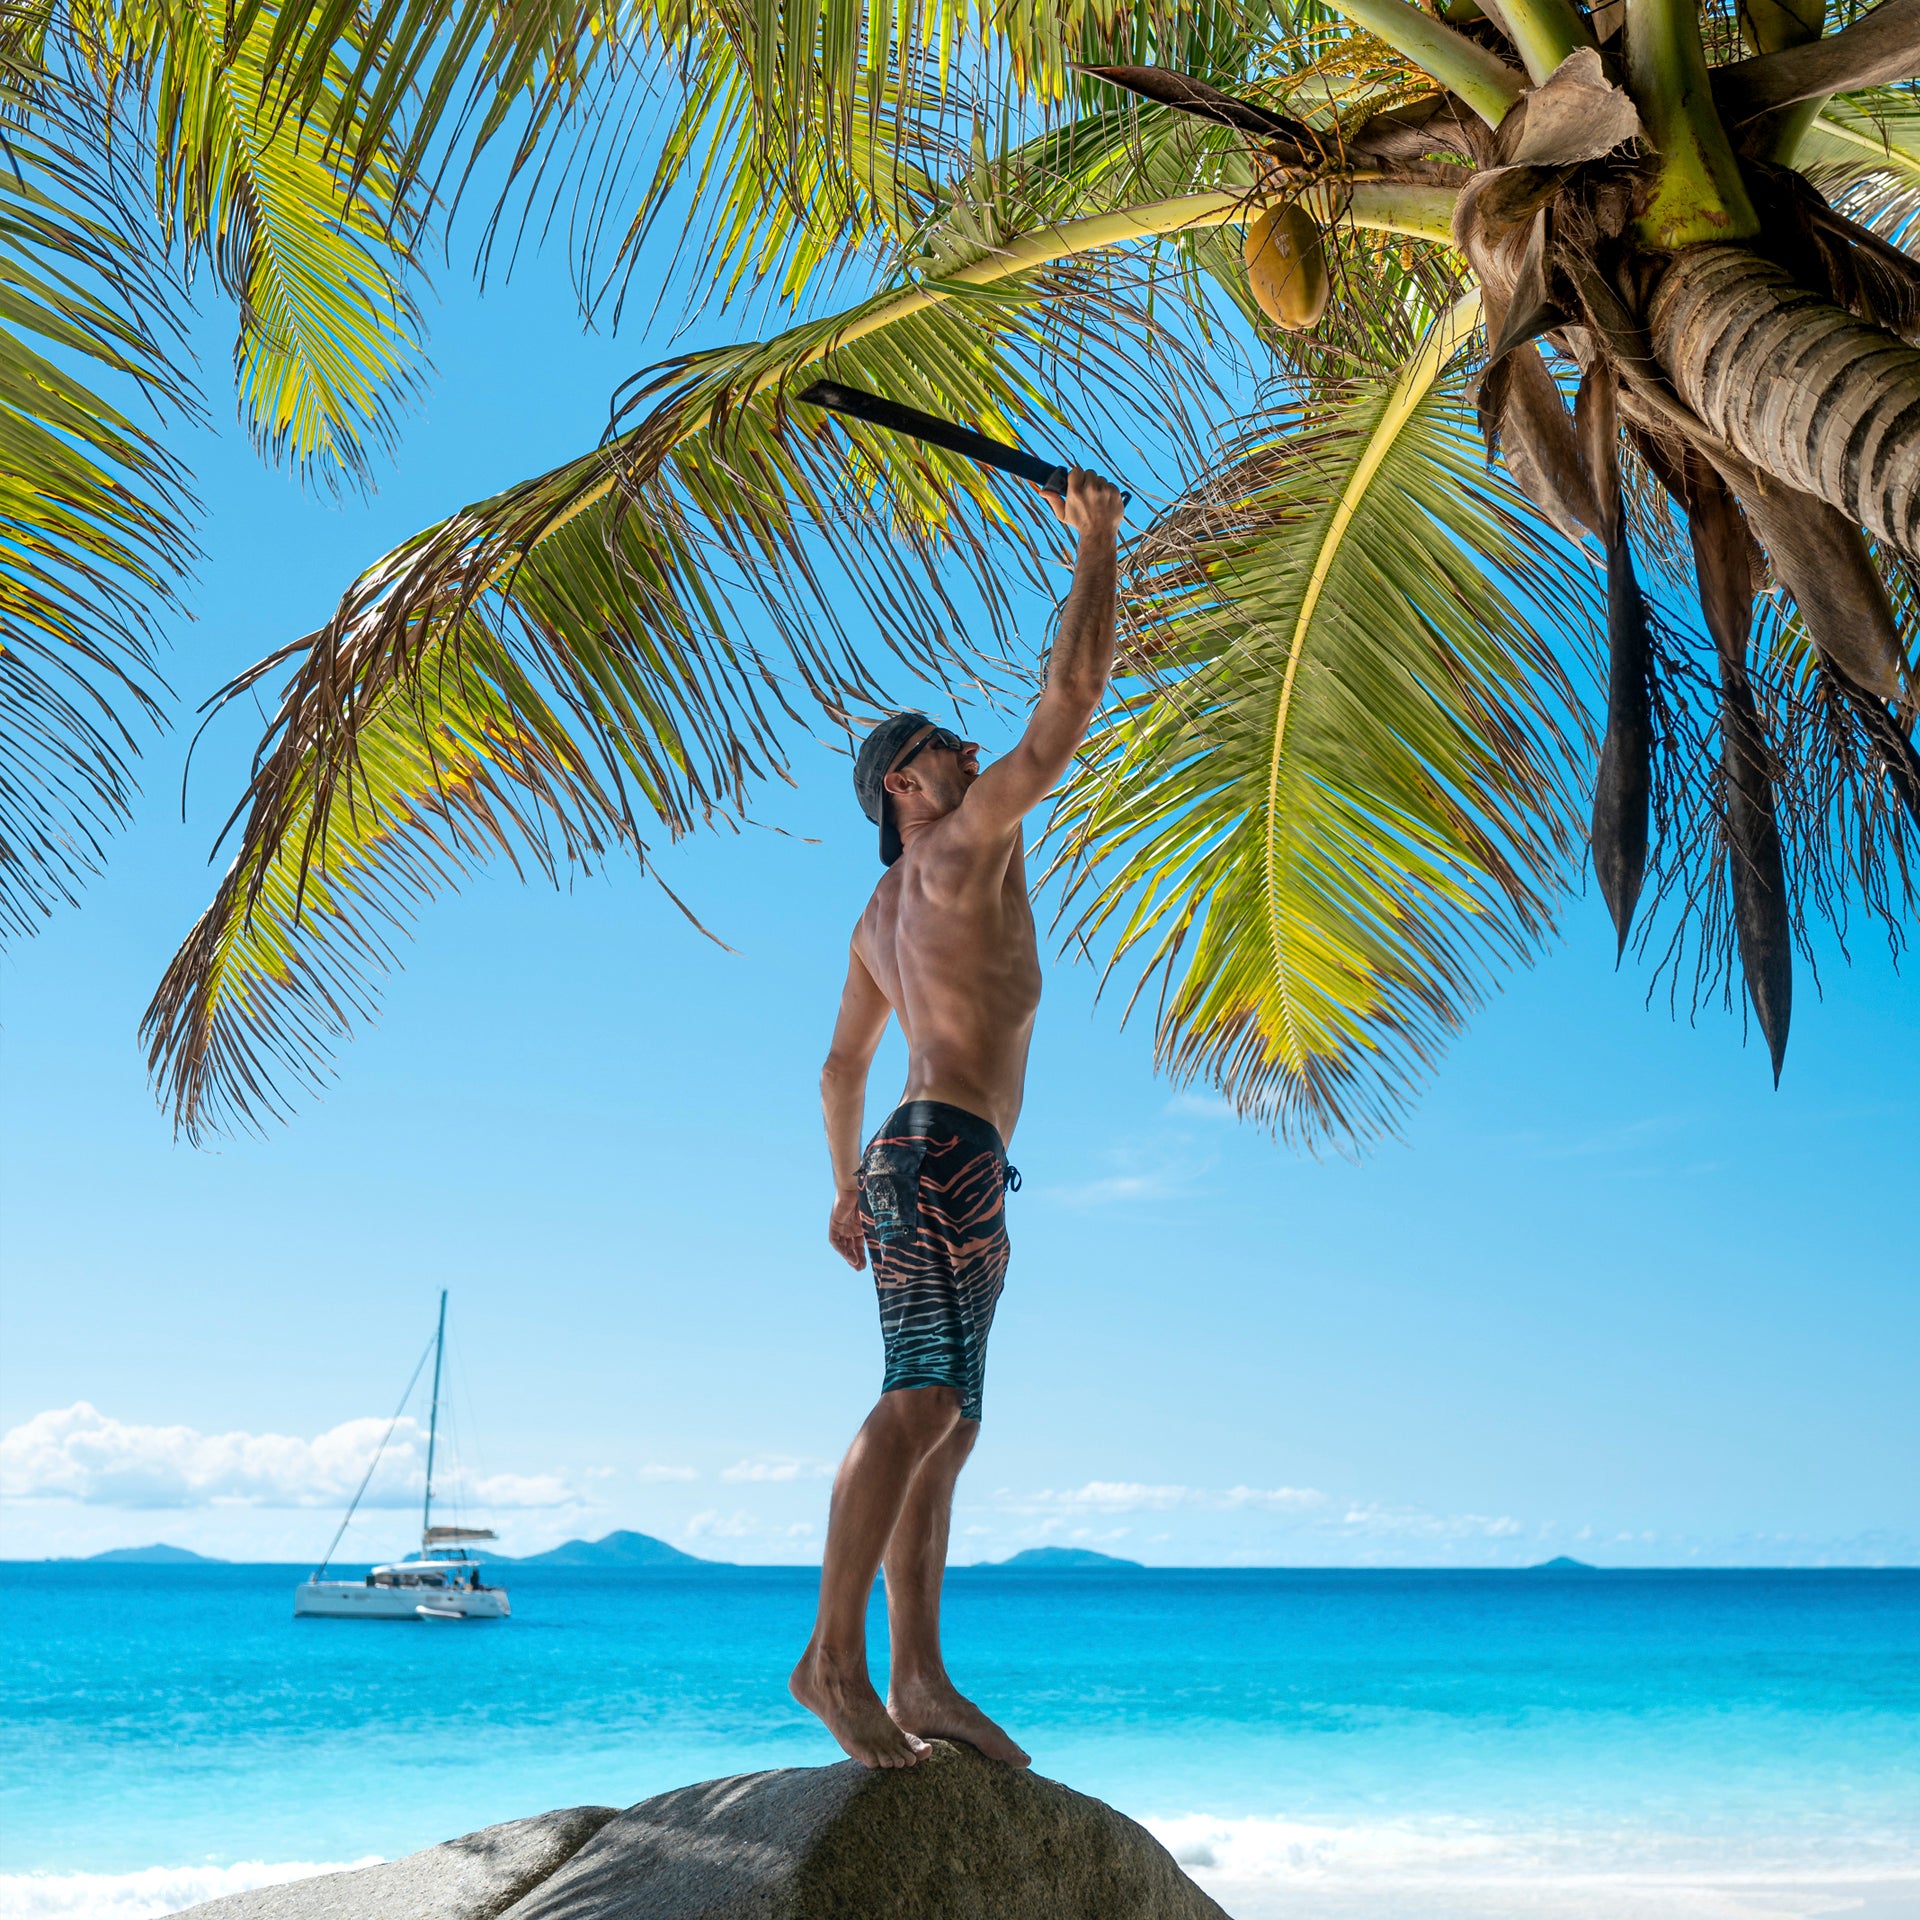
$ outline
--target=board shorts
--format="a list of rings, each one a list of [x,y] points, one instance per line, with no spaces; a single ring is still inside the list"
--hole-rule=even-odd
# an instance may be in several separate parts
[[[963,1419],[980,1419],[986,1344],[1011,1253],[1005,1222],[1005,1193],[1020,1184],[996,1128],[979,1116],[939,1101],[908,1101],[891,1114],[868,1144],[859,1167],[860,1221],[876,1283],[886,1362],[882,1392],[944,1384],[956,1390]]]

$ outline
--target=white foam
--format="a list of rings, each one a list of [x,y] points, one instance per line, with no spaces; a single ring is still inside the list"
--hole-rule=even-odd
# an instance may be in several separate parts
[[[1461,1818],[1340,1825],[1255,1816],[1183,1815],[1145,1818],[1144,1823],[1198,1883],[1238,1920],[1827,1920],[1920,1920],[1920,1858],[1910,1836],[1880,1835],[1831,1849],[1712,1843],[1684,1834],[1507,1831]]]
[[[80,1872],[0,1874],[0,1920],[151,1920],[229,1894],[378,1863],[382,1857],[375,1855],[349,1862],[244,1862],[227,1866],[152,1867],[122,1874]]]
[[[1532,1829],[1452,1816],[1407,1817],[1375,1823],[1316,1823],[1268,1815],[1231,1816],[1185,1813],[1143,1816],[1142,1822],[1183,1865],[1247,1880],[1353,1879],[1414,1873],[1444,1877],[1641,1875],[1780,1876],[1795,1880],[1850,1873],[1885,1879],[1920,1877],[1920,1836],[1910,1829],[1807,1834],[1667,1832],[1645,1827]]]
[[[1237,1880],[1291,1880],[1301,1876],[1455,1868],[1468,1863],[1488,1863],[1510,1851],[1511,1839],[1463,1823],[1437,1822],[1423,1826],[1392,1824],[1361,1826],[1319,1825],[1267,1816],[1232,1818],[1192,1814],[1170,1818],[1149,1818],[1143,1822],[1183,1866],[1219,1872]]]

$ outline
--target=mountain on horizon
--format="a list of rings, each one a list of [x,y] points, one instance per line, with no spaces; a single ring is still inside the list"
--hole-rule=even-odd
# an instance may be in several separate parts
[[[151,1565],[230,1564],[220,1557],[205,1555],[165,1543],[155,1543],[147,1546],[115,1548],[80,1557],[85,1563],[97,1564],[106,1563]]]
[[[1141,1568],[1144,1563],[1079,1547],[1042,1546],[1023,1550],[1002,1561],[985,1564],[1006,1568],[1048,1569]]]
[[[653,1536],[630,1530],[616,1530],[595,1541],[575,1539],[540,1553],[518,1558],[489,1553],[484,1556],[488,1564],[582,1568],[626,1568],[672,1566],[708,1566],[725,1564],[690,1555]]]
[[[1561,1555],[1542,1563],[1538,1563],[1523,1570],[1537,1572],[1591,1572],[1600,1570],[1591,1564],[1583,1562],[1569,1556]]]

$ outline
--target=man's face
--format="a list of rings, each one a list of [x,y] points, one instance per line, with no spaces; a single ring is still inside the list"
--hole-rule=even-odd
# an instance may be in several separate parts
[[[897,792],[910,783],[944,814],[956,808],[979,773],[979,746],[963,739],[957,747],[946,744],[947,738],[959,738],[948,730],[929,725],[907,742],[888,777],[889,789]]]

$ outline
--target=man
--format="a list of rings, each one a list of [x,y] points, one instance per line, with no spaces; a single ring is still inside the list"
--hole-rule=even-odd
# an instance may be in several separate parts
[[[856,1271],[872,1256],[888,1364],[880,1396],[835,1477],[815,1632],[790,1681],[795,1698],[820,1717],[849,1755],[872,1767],[913,1765],[933,1735],[966,1741],[994,1759],[1024,1767],[1028,1754],[952,1685],[940,1655],[938,1615],[954,1484],[977,1438],[986,1340],[1008,1260],[1003,1197],[1012,1173],[1005,1154],[1019,1114],[1041,975],[1023,859],[1022,820],[1064,776],[1101,701],[1112,665],[1117,531],[1124,497],[1100,476],[1074,469],[1064,496],[1047,495],[1057,517],[1078,534],[1078,555],[1042,694],[1019,745],[982,771],[977,747],[915,712],[890,716],[864,742],[854,774],[862,809],[878,824],[884,873],[852,937],[848,974],[821,1089],[835,1185],[828,1239]],[[897,1015],[910,1052],[902,1103],[860,1151],[867,1074],[890,1014]],[[890,1696],[882,1703],[867,1673],[864,1620],[874,1578],[884,1563],[891,1644]]]

